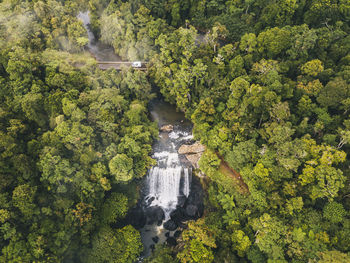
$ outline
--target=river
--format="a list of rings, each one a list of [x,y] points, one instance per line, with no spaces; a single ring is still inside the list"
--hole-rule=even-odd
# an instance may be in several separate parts
[[[190,121],[186,120],[183,113],[176,111],[175,107],[165,102],[160,98],[156,98],[149,103],[149,108],[150,116],[153,121],[157,122],[160,130],[158,139],[154,142],[152,156],[158,163],[149,170],[142,183],[141,198],[137,206],[130,211],[126,219],[126,223],[131,224],[140,231],[144,249],[139,262],[144,258],[150,255],[156,244],[163,243],[167,243],[171,245],[175,245],[181,229],[185,227],[184,222],[190,219],[195,219],[201,216],[203,208],[201,190],[197,178],[197,184],[193,184],[192,181],[196,182],[196,177],[192,178],[192,170],[191,165],[187,160],[185,156],[178,154],[178,148],[183,144],[187,144],[191,142],[193,138],[192,133],[192,125]],[[88,49],[97,60],[112,61],[120,60],[120,57],[114,54],[113,48],[105,46],[95,39],[89,27],[90,20],[88,13],[79,13],[78,18],[82,20],[88,32],[89,40]],[[169,130],[163,132],[161,128],[167,124]],[[196,191],[193,190],[195,186]]]
[[[80,12],[77,17],[83,22],[83,24],[87,31],[88,35],[89,42],[87,46],[88,49],[91,54],[99,61],[114,61],[112,62],[122,61],[121,57],[116,54],[115,53],[113,47],[106,45],[101,42],[96,40],[94,35],[91,31],[90,28],[90,21],[89,12]]]
[[[182,113],[176,111],[175,107],[159,99],[155,99],[150,103],[149,108],[152,119],[157,122],[160,128],[166,125],[170,125],[174,128],[171,132],[160,131],[158,140],[153,144],[153,153],[152,157],[157,160],[157,165],[150,169],[144,181],[142,193],[143,195],[142,207],[146,213],[147,221],[146,225],[140,229],[144,249],[143,256],[148,256],[156,243],[174,242],[173,237],[179,222],[174,222],[170,217],[172,212],[183,205],[190,193],[192,177],[192,169],[190,164],[184,156],[178,154],[178,149],[182,144],[190,142],[193,138],[192,133],[192,124],[186,119]],[[157,216],[149,215],[149,213],[156,213]],[[163,209],[164,215],[158,210]],[[169,227],[163,226],[168,223]]]

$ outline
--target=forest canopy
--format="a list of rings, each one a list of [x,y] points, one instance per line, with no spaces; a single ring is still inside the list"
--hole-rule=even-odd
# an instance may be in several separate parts
[[[350,114],[350,3],[346,0],[289,0],[284,1],[262,0],[133,0],[127,1],[88,0],[40,0],[32,1],[2,0],[0,4],[0,262],[135,262],[143,250],[139,231],[123,220],[139,198],[140,180],[155,162],[150,156],[153,140],[158,137],[158,126],[150,120],[147,105],[157,92],[183,112],[193,124],[193,137],[207,147],[199,162],[199,170],[207,176],[204,183],[206,194],[204,218],[188,222],[175,247],[158,246],[153,254],[144,262],[219,262],[340,262],[350,262],[350,186],[349,182]],[[149,64],[146,72],[130,69],[102,71],[88,51],[89,38],[83,24],[77,17],[79,12],[89,10],[91,27],[96,39],[111,47],[125,60],[147,60]],[[229,167],[239,175],[239,181],[230,177],[224,167]]]

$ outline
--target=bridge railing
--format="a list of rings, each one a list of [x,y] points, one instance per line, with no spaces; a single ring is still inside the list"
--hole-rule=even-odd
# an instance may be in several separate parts
[[[123,65],[132,67],[133,69],[137,70],[146,71],[147,69],[147,64],[150,62],[141,62],[141,66],[132,66],[134,62],[122,61],[97,61],[97,63],[100,69],[105,70],[110,69],[108,68],[113,68],[119,71],[121,70]]]
[[[99,61],[96,63],[101,64],[131,64],[135,62],[123,61],[117,61],[119,62],[111,61]],[[142,62],[141,60],[141,64],[144,65],[148,64],[150,62]]]

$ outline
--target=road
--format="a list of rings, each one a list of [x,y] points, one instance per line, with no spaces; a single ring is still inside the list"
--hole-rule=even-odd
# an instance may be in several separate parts
[[[77,17],[82,21],[87,31],[88,35],[89,42],[87,46],[89,53],[95,58],[100,69],[105,70],[110,69],[108,68],[113,68],[117,70],[121,70],[122,66],[128,67],[132,67],[132,61],[123,61],[121,57],[115,54],[113,47],[104,44],[96,40],[93,34],[90,29],[90,18],[88,12],[80,12]],[[146,69],[147,62],[142,62],[142,67],[138,68],[133,69],[141,70],[145,71]]]
[[[117,70],[121,70],[122,67],[131,67],[133,62],[127,61],[97,61],[98,64],[100,69],[105,70],[110,69],[108,68],[113,68]],[[142,65],[140,68],[134,67],[134,69],[143,71],[147,70],[146,66],[148,62],[142,62],[141,65]]]

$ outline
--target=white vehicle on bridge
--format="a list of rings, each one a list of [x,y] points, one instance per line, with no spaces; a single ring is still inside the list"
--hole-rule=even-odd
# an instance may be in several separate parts
[[[134,68],[141,68],[142,66],[142,62],[140,61],[136,61],[132,62],[131,66]]]

